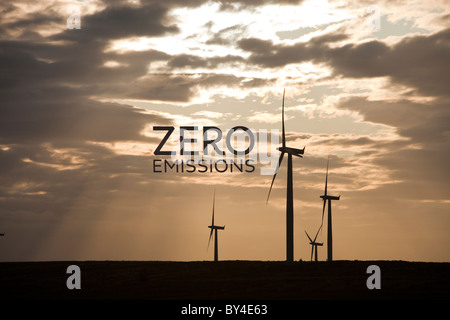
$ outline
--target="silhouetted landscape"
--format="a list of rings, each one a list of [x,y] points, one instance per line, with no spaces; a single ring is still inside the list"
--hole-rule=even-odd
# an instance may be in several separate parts
[[[294,300],[403,299],[450,299],[450,263],[413,262],[397,261],[348,261],[318,262],[296,262],[289,264],[279,261],[222,261],[217,263],[208,261],[196,262],[128,261],[61,261],[57,262],[0,262],[1,299],[127,299],[150,300]],[[65,272],[70,264],[78,265],[81,270],[81,290],[69,290],[66,286],[66,280],[70,275]],[[367,278],[371,275],[365,272],[370,265],[378,265],[381,270],[381,289],[369,290],[366,285]]]

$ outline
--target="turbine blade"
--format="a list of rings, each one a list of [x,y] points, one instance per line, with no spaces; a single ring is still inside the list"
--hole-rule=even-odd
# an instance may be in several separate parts
[[[322,217],[321,224],[319,230],[322,230],[323,225],[324,213],[326,204],[326,200],[324,198],[323,201],[323,208]]]
[[[211,231],[208,243],[207,251],[209,248],[210,243],[213,233],[214,229],[212,228],[211,227]]]
[[[310,241],[310,242],[314,242],[312,240],[306,231],[305,229],[305,232],[307,236]]]
[[[318,235],[319,233],[320,228],[319,228],[316,234],[313,242],[315,243]]]
[[[312,245],[311,254],[311,261],[313,261],[313,257],[314,245]]]
[[[329,161],[329,157],[328,155],[327,165],[326,178],[325,185],[324,196],[327,196],[327,183],[328,177]],[[321,224],[319,230],[322,230],[323,224],[324,214],[326,203],[326,198],[323,198],[323,204],[322,219]]]
[[[279,161],[274,175],[272,180],[268,195],[266,202],[267,205],[270,196],[273,184],[280,166],[281,166],[281,164],[283,159],[284,153],[283,151],[280,155]]]
[[[285,92],[285,88],[283,91],[282,108],[282,146],[284,147],[286,146],[285,131],[284,113],[284,108]]]

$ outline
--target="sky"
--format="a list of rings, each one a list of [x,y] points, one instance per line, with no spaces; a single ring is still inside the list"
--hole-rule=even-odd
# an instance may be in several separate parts
[[[304,158],[293,158],[294,202],[294,260],[309,260],[311,247],[304,231],[315,235],[321,223],[325,173],[329,158],[328,193],[342,197],[333,203],[333,259],[338,260],[373,260],[450,261],[450,176],[448,166],[450,162],[450,4],[445,1],[223,0],[49,1],[6,0],[0,3],[0,231],[0,261],[83,260],[151,260],[200,261],[213,259],[213,246],[208,247],[214,191],[215,195],[215,223],[226,227],[219,234],[219,260],[285,260],[286,161],[280,166],[268,204],[266,200],[272,177],[260,173],[265,164],[257,161],[253,172],[183,172],[155,170],[154,161],[171,161],[171,157],[154,154],[166,132],[153,130],[153,126],[171,126],[175,129],[162,150],[179,149],[179,126],[216,126],[224,133],[236,126],[251,128],[256,134],[268,130],[278,139],[281,128],[281,102],[285,90],[285,119],[287,146],[305,149]],[[326,227],[318,235],[320,260],[326,260]]]

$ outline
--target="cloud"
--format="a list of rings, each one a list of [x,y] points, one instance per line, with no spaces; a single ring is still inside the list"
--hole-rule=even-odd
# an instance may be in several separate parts
[[[140,132],[147,123],[167,123],[168,121],[154,115],[146,114],[133,107],[108,103],[103,103],[80,99],[67,102],[50,102],[44,101],[31,103],[24,100],[20,106],[17,101],[13,104],[5,104],[0,111],[1,116],[0,125],[0,141],[7,143],[13,143],[27,141],[49,141],[66,140],[120,141],[125,140],[150,141],[147,137],[141,135]],[[26,117],[21,116],[25,113]]]
[[[220,118],[225,116],[224,113],[211,111],[203,110],[204,111],[199,111],[192,114],[194,116],[200,116],[213,119],[220,119]]]
[[[60,40],[74,40],[78,42],[83,42],[95,40],[104,42],[113,39],[124,38],[132,36],[160,36],[169,33],[175,33],[179,31],[178,27],[173,24],[167,26],[163,23],[167,17],[168,8],[155,3],[150,4],[138,7],[118,6],[107,7],[103,10],[87,16],[83,17],[83,27],[75,33],[73,30],[68,29],[57,35],[53,36],[53,39]]]
[[[439,101],[439,99],[427,104],[412,102],[408,100],[390,101],[370,101],[361,97],[353,97],[341,101],[338,108],[355,111],[362,115],[365,121],[375,122],[388,125],[397,128],[399,134],[407,138],[410,138],[413,142],[431,145],[443,143],[448,143],[448,134],[449,130],[446,124],[450,119],[450,112],[447,106],[446,100]]]
[[[335,76],[339,75],[352,78],[390,77],[392,83],[399,83],[411,87],[420,95],[447,96],[448,92],[446,84],[450,81],[450,70],[447,63],[448,57],[450,34],[450,28],[430,35],[417,35],[408,37],[391,46],[379,40],[374,40],[357,44],[353,43],[330,47],[329,42],[341,41],[347,38],[346,34],[331,33],[316,37],[307,42],[301,42],[290,45],[272,43],[272,41],[255,38],[242,39],[237,42],[241,49],[251,52],[249,61],[262,67],[267,68],[283,67],[289,64],[311,61],[318,64],[324,63],[332,67]]]
[[[274,4],[277,5],[297,5],[303,2],[303,0],[285,0],[281,1],[271,0],[247,0],[249,1],[241,0],[217,0],[221,5],[221,10],[232,11],[236,11],[245,9],[249,9],[261,6]]]
[[[280,121],[280,115],[278,114],[274,114],[266,112],[259,112],[255,114],[247,118],[250,122],[265,123],[271,123],[269,124],[279,123]],[[286,120],[290,119],[288,118],[290,117],[286,117]]]
[[[63,55],[73,47],[63,48],[58,47],[51,53],[52,45],[40,44],[31,44],[20,42],[4,41],[0,54],[0,65],[4,72],[0,76],[0,91],[3,97],[4,101],[0,110],[1,117],[0,140],[14,142],[34,140],[48,141],[69,139],[96,140],[102,141],[144,139],[139,133],[145,124],[155,120],[164,121],[130,106],[103,103],[89,99],[89,95],[102,93],[105,89],[99,86],[114,83],[112,76],[124,75],[123,71],[104,68],[98,62],[103,61],[94,55],[99,52],[94,51],[91,59],[77,60],[73,54]],[[136,73],[130,72],[129,77],[136,77]],[[55,62],[47,62],[41,59],[51,59]]]
[[[373,158],[373,163],[391,171],[391,180],[402,181],[402,184],[397,186],[401,191],[396,196],[408,199],[446,199],[448,195],[446,194],[448,179],[446,164],[450,159],[450,152],[448,147],[450,143],[449,129],[447,124],[450,119],[450,113],[447,100],[439,100],[426,104],[415,103],[407,100],[395,101],[369,101],[360,97],[354,97],[341,102],[339,108],[349,109],[357,112],[363,116],[365,121],[377,122],[394,127],[401,136],[408,140],[402,141],[394,141],[389,144],[377,144],[383,151],[377,157]],[[407,186],[414,185],[413,191]]]
[[[450,28],[431,35],[423,36],[424,35],[407,37],[391,47],[379,41],[372,41],[358,45],[348,45],[330,50],[326,57],[336,73],[344,76],[357,78],[389,76],[393,83],[401,83],[415,89],[419,95],[448,96],[448,91],[445,84],[450,80],[448,63],[446,63],[449,49]]]
[[[230,66],[242,63],[246,60],[240,56],[229,55],[218,57],[212,57],[206,58],[193,55],[182,54],[174,56],[169,60],[167,64],[169,68],[183,68],[187,67],[192,68],[201,68],[214,69],[218,68],[222,66]]]
[[[206,45],[232,45],[235,39],[239,37],[239,35],[247,31],[247,27],[245,25],[238,24],[223,28],[216,32],[212,33],[211,37],[206,41]],[[207,26],[209,31],[214,24],[211,20]]]

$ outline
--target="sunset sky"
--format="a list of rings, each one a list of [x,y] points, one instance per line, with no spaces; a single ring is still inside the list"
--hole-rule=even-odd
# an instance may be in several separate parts
[[[281,129],[281,95],[286,89],[286,133],[289,147],[305,148],[304,159],[294,158],[294,260],[309,260],[311,247],[304,231],[314,235],[321,222],[323,192],[328,155],[330,160],[328,192],[342,197],[333,203],[333,247],[335,260],[379,260],[450,261],[450,6],[448,1],[223,0],[43,1],[5,0],[0,3],[0,229],[0,261],[77,260],[213,260],[213,245],[207,250],[214,189],[216,193],[215,224],[227,226],[219,234],[219,260],[285,260],[286,160],[281,166],[268,205],[266,201],[272,176],[260,174],[260,163],[254,172],[197,173],[153,172],[153,159],[171,159],[153,154],[165,133],[152,130],[153,126],[190,126],[198,124],[220,127],[223,132],[238,125],[258,130]],[[326,260],[326,228],[317,238],[325,245],[319,248],[319,260]],[[79,9],[80,29],[67,26]],[[165,147],[177,146],[179,141],[174,132]]]

